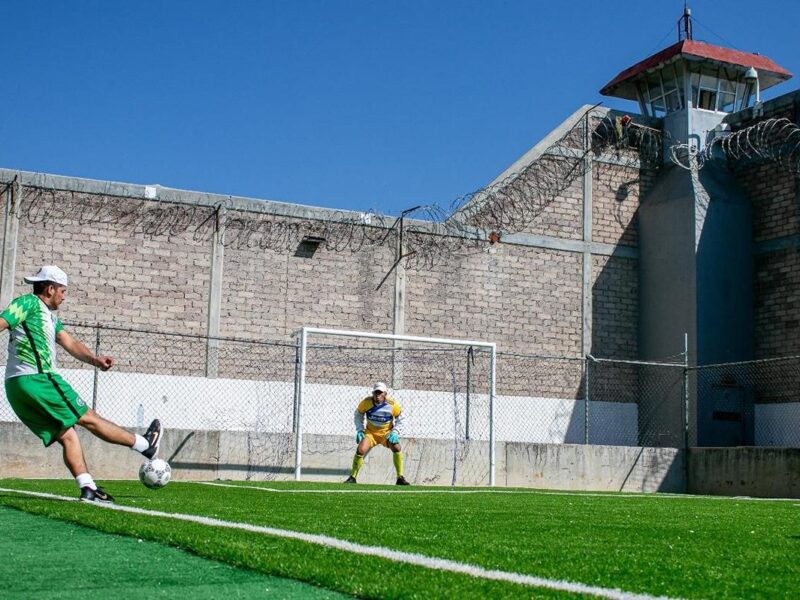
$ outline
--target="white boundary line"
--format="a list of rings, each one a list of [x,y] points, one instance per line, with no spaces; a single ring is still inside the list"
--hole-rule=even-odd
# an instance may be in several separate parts
[[[562,591],[579,594],[588,594],[613,600],[665,600],[668,598],[634,593],[612,588],[606,588],[559,580],[547,579],[518,573],[485,569],[481,567],[441,558],[436,558],[414,553],[398,551],[376,546],[368,546],[322,535],[311,534],[187,514],[171,513],[114,504],[89,503],[94,507],[122,512],[165,518],[211,526],[244,531],[300,541],[366,556],[372,556],[425,568],[461,574],[478,578],[507,582],[520,585]],[[15,493],[42,498],[71,502],[78,502],[77,498],[24,490],[0,488],[0,492]]]
[[[309,489],[295,488],[281,489],[262,486],[230,484],[213,481],[181,481],[184,483],[220,487],[257,490],[278,493],[301,493],[346,494],[354,493],[367,494],[491,494],[523,494],[580,497],[596,497],[620,499],[701,499],[725,501],[796,502],[795,498],[768,498],[737,496],[715,496],[684,494],[674,494],[636,493],[564,491],[554,491],[534,489],[525,490],[493,489],[427,489],[420,487],[405,488],[401,490],[387,489],[350,488],[346,489]]]

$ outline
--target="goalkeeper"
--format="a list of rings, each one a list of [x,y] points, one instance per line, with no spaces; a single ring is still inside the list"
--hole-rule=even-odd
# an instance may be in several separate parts
[[[358,473],[363,464],[365,456],[374,446],[380,444],[393,451],[393,461],[397,476],[396,485],[410,485],[403,475],[403,458],[399,438],[398,426],[401,420],[401,412],[400,405],[389,395],[386,383],[378,382],[373,387],[372,395],[363,399],[358,405],[354,415],[355,419],[357,449],[353,459],[351,474],[344,483],[355,484]]]

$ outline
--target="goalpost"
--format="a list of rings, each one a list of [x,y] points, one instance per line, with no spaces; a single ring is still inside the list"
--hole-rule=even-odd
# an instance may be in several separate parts
[[[351,457],[355,449],[353,415],[358,401],[368,395],[373,381],[385,381],[402,408],[404,422],[401,442],[413,440],[412,448],[426,457],[426,483],[455,484],[495,486],[495,448],[494,417],[496,362],[496,344],[479,341],[386,334],[310,327],[303,327],[299,333],[297,375],[295,399],[295,480],[301,480],[303,466],[304,438],[314,454],[334,454]],[[407,465],[412,457],[404,444]],[[346,342],[330,343],[337,338],[347,338]],[[327,344],[317,343],[318,338],[327,339]],[[319,450],[314,444],[321,439]],[[313,418],[306,421],[313,409]],[[418,458],[410,464],[419,465]]]

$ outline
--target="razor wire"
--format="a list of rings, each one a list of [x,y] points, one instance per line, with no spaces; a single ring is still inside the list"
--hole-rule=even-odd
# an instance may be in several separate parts
[[[800,126],[786,118],[770,118],[729,134],[714,138],[703,151],[706,160],[710,159],[717,149],[729,160],[737,161],[748,160],[772,162],[796,175],[800,173]]]
[[[332,213],[329,219],[305,219],[234,209],[225,202],[212,206],[123,197],[107,202],[109,196],[24,184],[24,201],[17,204],[18,215],[33,225],[45,223],[70,223],[113,226],[148,237],[189,235],[196,242],[206,242],[216,233],[224,230],[223,244],[239,249],[285,252],[296,248],[304,239],[312,239],[331,252],[358,252],[368,247],[403,245],[397,255],[410,268],[427,268],[452,255],[479,252],[506,235],[521,232],[534,221],[577,180],[586,175],[587,157],[593,158],[592,168],[598,171],[625,168],[641,171],[657,171],[662,163],[662,149],[666,146],[671,161],[685,169],[700,168],[709,160],[720,157],[733,161],[770,161],[796,174],[800,173],[800,128],[787,118],[770,118],[735,132],[713,138],[701,152],[688,143],[673,142],[665,132],[611,113],[597,119],[590,110],[557,140],[523,168],[486,187],[457,198],[446,207],[435,203],[414,208],[397,218],[372,212],[357,214],[341,211]]]
[[[733,132],[724,131],[710,138],[704,148],[700,149],[692,143],[675,142],[669,146],[670,160],[676,165],[687,170],[702,169],[708,161],[719,159],[735,162],[752,162],[765,163],[770,162],[795,175],[800,175],[800,126],[786,118],[768,118]]]
[[[283,252],[295,249],[304,239],[312,239],[328,250],[338,252],[357,252],[367,247],[386,246],[397,248],[403,241],[398,255],[410,269],[431,266],[454,254],[466,254],[483,251],[488,243],[495,243],[504,235],[522,231],[579,178],[586,175],[587,157],[596,159],[597,168],[606,168],[600,159],[604,155],[614,155],[614,162],[606,167],[658,168],[662,132],[630,122],[620,123],[620,118],[608,115],[597,120],[590,109],[563,135],[523,168],[490,185],[456,199],[446,207],[435,203],[414,208],[396,219],[373,212],[358,214],[340,211],[325,219],[306,219],[237,209],[228,201],[213,206],[80,192],[29,184],[24,185],[24,200],[16,208],[18,215],[33,225],[67,223],[83,226],[101,225],[115,227],[150,238],[188,236],[197,243],[205,242],[221,231],[225,247]]]

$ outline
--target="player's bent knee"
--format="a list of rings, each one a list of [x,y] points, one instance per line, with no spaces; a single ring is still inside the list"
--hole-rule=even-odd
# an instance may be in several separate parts
[[[97,420],[99,415],[93,409],[89,408],[78,420],[78,423],[82,425],[89,424],[97,422]]]
[[[56,441],[63,446],[64,445],[77,440],[77,434],[73,427],[68,427],[57,434]]]

